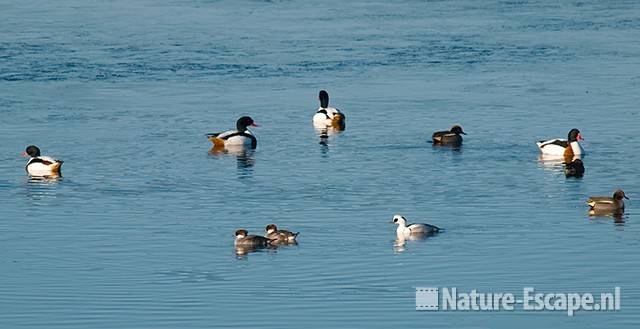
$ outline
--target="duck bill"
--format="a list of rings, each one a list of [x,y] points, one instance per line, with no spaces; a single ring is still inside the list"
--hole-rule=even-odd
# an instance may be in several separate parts
[[[24,151],[19,154],[23,157],[28,157],[29,155]]]
[[[623,197],[628,200],[629,200],[629,199],[625,194]]]
[[[468,135],[464,132],[461,132],[461,134],[466,135]]]
[[[579,141],[584,141],[584,139],[580,133],[578,134],[576,139]]]
[[[253,123],[249,126],[254,127],[260,127],[258,124],[254,123]]]

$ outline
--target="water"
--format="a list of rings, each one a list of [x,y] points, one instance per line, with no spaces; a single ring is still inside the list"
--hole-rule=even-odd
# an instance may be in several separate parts
[[[304,323],[312,327],[514,327],[636,327],[640,319],[638,194],[638,113],[640,77],[640,7],[636,2],[454,1],[437,2],[181,1],[3,1],[0,5],[0,207],[0,328],[161,328],[213,326],[295,328]],[[581,313],[571,319],[564,313],[476,313],[415,312],[414,288],[418,286],[453,286],[487,292],[520,291],[525,285],[547,292],[598,292],[622,288],[622,311]],[[588,153],[584,180],[564,179],[561,166],[547,166],[538,161],[537,138],[564,137],[571,127],[581,128]],[[258,150],[246,156],[210,155],[205,133],[231,128],[240,115],[251,115],[257,122]],[[299,245],[236,256],[232,243],[234,229],[242,227],[259,234],[271,222],[300,233]],[[323,145],[310,124],[320,89],[328,89],[332,103],[347,114],[347,129]],[[30,143],[65,161],[61,181],[29,181],[19,153]],[[589,195],[608,195],[620,186],[631,197],[623,224],[608,218],[587,218],[584,202]],[[446,228],[446,232],[425,241],[411,241],[401,250],[394,248],[394,226],[388,223],[394,213]],[[432,131],[445,129],[459,122],[468,134],[461,151],[433,148],[427,141]]]

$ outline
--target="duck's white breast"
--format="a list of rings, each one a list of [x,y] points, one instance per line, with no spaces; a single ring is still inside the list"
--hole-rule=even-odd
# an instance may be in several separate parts
[[[572,148],[574,155],[583,155],[585,152],[584,148],[582,146],[579,142],[575,141],[570,144]]]

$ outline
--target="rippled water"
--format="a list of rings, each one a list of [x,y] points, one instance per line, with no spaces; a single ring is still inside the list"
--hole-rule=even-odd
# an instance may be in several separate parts
[[[254,1],[5,1],[0,4],[0,209],[0,328],[209,327],[213,326],[295,328],[307,323],[313,327],[528,327],[635,327],[640,320],[638,197],[640,193],[637,165],[640,70],[640,6],[634,1],[599,2],[511,1],[358,2]],[[520,291],[525,285],[549,292],[598,292],[622,288],[622,311],[603,313],[513,313],[415,312],[416,286],[453,286],[487,292]],[[561,166],[539,162],[536,139],[565,136],[571,127],[579,127],[586,139],[585,178],[565,180]],[[231,128],[240,115],[251,115],[257,122],[258,149],[249,155],[211,155],[205,133]],[[232,243],[234,230],[242,227],[259,234],[271,222],[300,233],[299,245],[236,256]],[[347,130],[322,142],[310,124],[320,88],[329,90],[331,103],[347,113]],[[45,153],[65,160],[62,180],[29,181],[19,154],[29,144],[39,145]],[[446,233],[394,249],[394,226],[388,223],[394,213],[446,228]],[[630,197],[623,222],[587,216],[584,202],[589,195],[608,195],[620,186]],[[432,131],[445,129],[459,122],[468,134],[461,150],[434,148],[427,141]]]

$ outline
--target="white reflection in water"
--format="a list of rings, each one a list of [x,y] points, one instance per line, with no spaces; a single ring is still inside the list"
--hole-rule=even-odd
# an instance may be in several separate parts
[[[252,176],[253,172],[253,167],[255,164],[254,149],[249,149],[242,146],[222,147],[217,147],[213,146],[209,151],[209,155],[220,157],[228,156],[232,156],[236,158],[238,178],[247,178]]]
[[[539,164],[543,166],[543,168],[554,171],[561,171],[564,169],[564,165],[571,162],[576,159],[582,159],[582,157],[577,155],[573,156],[567,156],[567,157],[560,155],[550,155],[541,153],[538,157]]]
[[[26,193],[29,198],[33,200],[39,201],[43,201],[56,199],[58,195],[58,191],[57,186],[62,180],[62,176],[59,174],[52,174],[54,175],[40,176],[28,176],[26,187]]]
[[[319,138],[319,142],[321,153],[325,158],[328,154],[329,150],[330,139],[331,140],[336,136],[340,134],[344,131],[345,127],[321,126],[314,125],[314,129]]]
[[[258,252],[271,252],[275,253],[277,249],[277,246],[269,245],[271,246],[247,246],[235,245],[234,248],[236,258],[240,260],[245,260],[247,259],[249,254],[251,253]]]
[[[628,216],[623,213],[616,213],[609,211],[603,211],[589,210],[588,213],[590,219],[595,220],[599,220],[597,219],[604,220],[613,219],[615,224],[624,225],[625,221],[625,220]]]
[[[418,233],[407,235],[403,235],[397,234],[394,243],[393,247],[395,252],[398,253],[402,252],[406,250],[407,241],[414,241],[425,242],[428,237],[437,235],[439,233],[424,233],[420,232],[422,233]]]

